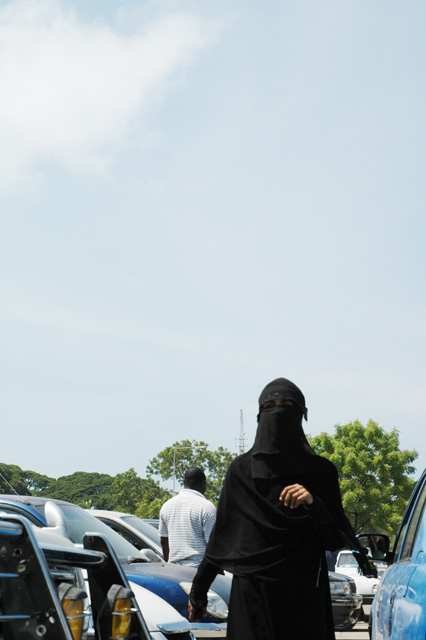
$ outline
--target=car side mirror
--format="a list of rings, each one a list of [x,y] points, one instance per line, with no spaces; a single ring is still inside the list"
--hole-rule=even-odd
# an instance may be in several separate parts
[[[62,511],[58,505],[52,501],[48,501],[45,505],[45,516],[48,527],[52,527],[58,534],[63,536],[69,538],[68,530],[66,520],[64,515]]]
[[[369,533],[367,534],[359,534],[356,536],[359,544],[368,557],[375,561],[389,562],[390,539],[388,535],[382,534]]]
[[[161,562],[162,560],[158,554],[154,551],[151,549],[143,549],[139,551],[143,559],[147,562]]]

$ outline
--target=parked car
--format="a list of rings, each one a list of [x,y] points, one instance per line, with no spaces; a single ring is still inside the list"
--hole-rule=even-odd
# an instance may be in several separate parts
[[[231,580],[224,576],[217,576],[209,592],[208,615],[199,622],[193,623],[188,622],[188,595],[195,573],[195,568],[175,565],[162,561],[160,557],[149,548],[135,553],[135,548],[122,537],[82,508],[64,501],[30,496],[12,496],[0,495],[0,512],[18,513],[27,517],[37,526],[53,525],[62,533],[69,536],[73,543],[81,544],[84,535],[87,531],[99,533],[107,537],[113,548],[138,599],[138,587],[149,590],[170,604],[185,620],[186,629],[190,629],[195,637],[214,638],[226,636],[226,626]],[[62,522],[49,516],[49,505],[56,505],[56,512],[62,513]],[[164,632],[175,633],[180,630],[174,624],[172,628],[154,621]],[[140,606],[144,613],[143,604],[141,599]]]
[[[372,602],[379,585],[379,579],[372,576],[364,576],[361,571],[354,555],[352,551],[348,550],[343,550],[338,553],[336,561],[335,572],[339,574],[351,577],[355,583],[357,593],[363,596],[363,601],[361,615],[362,619],[368,620]]]
[[[117,511],[90,509],[89,513],[99,519],[125,538],[130,543],[139,550],[146,549],[150,549],[163,558],[163,554],[161,544],[158,528],[153,527],[150,523],[134,515]]]
[[[392,552],[384,554],[389,566],[383,575],[371,609],[370,622],[370,636],[375,640],[425,640],[426,633],[426,475],[425,469],[413,492],[398,530]]]
[[[344,631],[352,629],[359,620],[363,598],[356,591],[356,585],[352,578],[330,571],[328,571],[329,579],[334,626],[335,630]]]
[[[139,550],[150,549],[162,557],[161,543],[158,529],[134,515],[115,511],[99,510],[89,510],[92,514],[125,538]],[[329,571],[330,588],[332,601],[333,617],[336,629],[343,630],[351,629],[357,622],[361,612],[362,598],[357,595],[354,581],[350,578],[345,578]]]
[[[47,537],[48,542],[38,541],[27,518],[18,516],[0,515],[0,564],[1,584],[0,607],[0,637],[10,640],[41,638],[48,640],[85,640],[96,627],[98,640],[108,640],[112,637],[131,637],[135,640],[168,640],[159,632],[155,637],[150,635],[128,582],[110,545],[102,536],[90,535],[83,538],[84,549],[78,549],[61,536]],[[83,568],[88,580],[83,579]]]

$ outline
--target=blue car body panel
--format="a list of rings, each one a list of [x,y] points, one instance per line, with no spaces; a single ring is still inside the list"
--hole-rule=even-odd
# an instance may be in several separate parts
[[[179,585],[179,582],[185,581],[191,583],[194,577],[194,572],[193,568],[162,562],[163,563],[137,563],[129,565],[124,565],[124,570],[128,579],[151,591],[165,600],[174,606],[182,616],[187,617],[188,613],[188,596]],[[217,576],[211,588],[227,602],[229,602],[229,579],[226,579],[221,576]],[[209,613],[203,620],[203,626],[205,622],[218,622],[217,618],[213,618]]]
[[[394,552],[393,564],[387,569],[383,577],[371,609],[371,630],[373,640],[425,640],[426,635],[426,479],[426,470],[415,487],[396,537]]]

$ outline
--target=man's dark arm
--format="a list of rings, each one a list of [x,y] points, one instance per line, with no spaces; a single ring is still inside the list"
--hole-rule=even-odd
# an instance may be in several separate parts
[[[204,557],[200,565],[194,578],[190,594],[189,595],[189,621],[196,621],[200,620],[202,616],[206,615],[207,609],[207,593],[211,584],[219,572],[222,573],[221,569],[211,563]]]
[[[161,544],[163,552],[164,559],[167,563],[169,559],[169,541],[168,537],[161,537]]]

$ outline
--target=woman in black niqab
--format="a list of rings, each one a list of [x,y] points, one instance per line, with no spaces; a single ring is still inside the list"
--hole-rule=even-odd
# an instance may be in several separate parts
[[[220,568],[234,574],[227,635],[228,640],[312,640],[332,640],[334,635],[325,549],[336,550],[343,547],[357,550],[356,539],[343,511],[336,468],[330,461],[316,454],[308,444],[302,425],[303,417],[307,418],[305,399],[299,388],[287,379],[280,378],[268,384],[260,395],[257,434],[252,448],[232,462],[227,472],[218,506],[216,523],[203,560],[195,577],[190,598],[190,616],[195,620],[205,604],[208,587]],[[366,573],[372,573],[363,555],[360,561]]]

